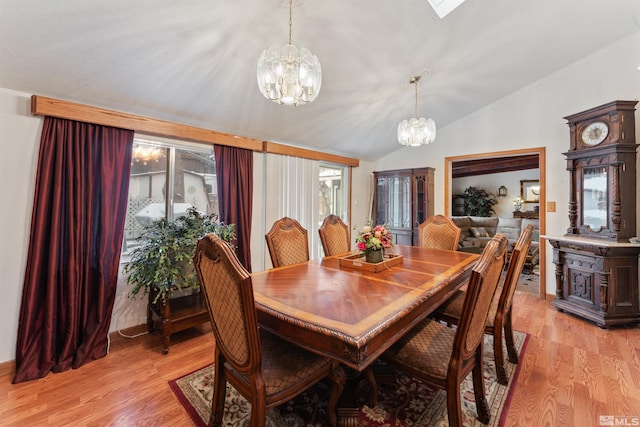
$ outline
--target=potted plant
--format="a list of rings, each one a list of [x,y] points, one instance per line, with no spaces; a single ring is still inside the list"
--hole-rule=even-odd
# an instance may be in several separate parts
[[[493,208],[498,202],[496,196],[482,189],[479,189],[471,186],[464,190],[464,203],[466,215],[484,217],[488,217],[495,213]]]
[[[187,214],[174,220],[161,219],[146,227],[141,235],[137,239],[139,246],[132,251],[131,259],[124,269],[129,284],[133,286],[129,293],[129,297],[134,297],[141,292],[143,296],[152,292],[153,298],[152,303],[156,304],[159,300],[164,306],[174,290],[181,292],[189,288],[197,289],[198,285],[197,275],[193,263],[193,258],[198,239],[209,232],[214,232],[222,239],[230,243],[235,240],[235,227],[232,223],[228,225],[218,221],[218,216],[214,214],[204,216],[193,207],[188,209]]]

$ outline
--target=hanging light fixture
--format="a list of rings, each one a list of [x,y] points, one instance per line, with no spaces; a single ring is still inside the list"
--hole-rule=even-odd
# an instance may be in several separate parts
[[[400,144],[407,146],[417,146],[429,144],[435,140],[436,134],[436,126],[434,121],[430,118],[418,118],[417,107],[418,109],[418,89],[417,84],[421,76],[415,76],[410,79],[410,83],[415,85],[415,117],[408,120],[403,120],[398,126],[398,140]]]
[[[289,37],[288,44],[282,47],[278,46],[272,46],[262,52],[257,65],[257,79],[261,93],[268,99],[280,104],[293,105],[306,104],[316,99],[320,90],[322,77],[321,68],[318,58],[305,48],[298,49],[291,43],[292,25],[292,6],[293,0],[289,0]]]

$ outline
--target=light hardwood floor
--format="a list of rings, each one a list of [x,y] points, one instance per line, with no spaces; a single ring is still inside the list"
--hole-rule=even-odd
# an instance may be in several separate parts
[[[640,327],[604,330],[571,315],[557,312],[550,303],[530,294],[517,293],[514,302],[515,312],[514,329],[530,333],[528,347],[520,362],[521,368],[505,426],[557,426],[572,427],[599,426],[600,415],[624,416],[640,418]],[[168,386],[168,381],[212,362],[213,339],[208,325],[175,334],[169,354],[162,355],[162,338],[158,335],[149,335],[131,340],[115,338],[108,356],[78,369],[56,374],[51,373],[44,379],[13,385],[10,376],[0,376],[0,426],[140,426],[188,426],[192,423]]]

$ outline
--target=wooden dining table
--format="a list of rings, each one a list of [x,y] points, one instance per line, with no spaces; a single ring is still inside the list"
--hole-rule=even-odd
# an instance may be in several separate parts
[[[374,272],[339,265],[340,259],[346,255],[329,257],[251,274],[259,324],[263,328],[313,352],[330,357],[355,370],[361,372],[374,362],[383,352],[435,309],[467,281],[478,255],[468,253],[408,246],[393,246],[393,254],[402,256],[402,263]]]
[[[360,381],[357,374],[364,371],[388,348],[433,311],[467,282],[478,254],[407,246],[393,246],[393,256],[402,256],[402,262],[373,272],[354,267],[354,262],[341,263],[341,258],[353,258],[354,254],[346,254],[268,270],[252,274],[254,295],[260,327],[311,351],[337,360],[357,373],[350,377],[337,408],[338,425],[350,427],[358,425],[358,404],[356,400]],[[369,380],[374,382],[390,377],[386,374]],[[377,388],[373,392],[373,401],[377,400]]]

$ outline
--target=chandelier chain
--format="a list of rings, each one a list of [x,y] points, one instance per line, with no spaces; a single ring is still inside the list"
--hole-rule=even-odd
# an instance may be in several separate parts
[[[292,4],[293,0],[290,0],[289,15],[289,35],[288,44],[291,45],[292,43]]]
[[[415,117],[418,117],[417,108],[418,110],[418,92],[417,79],[414,80],[415,92]]]

